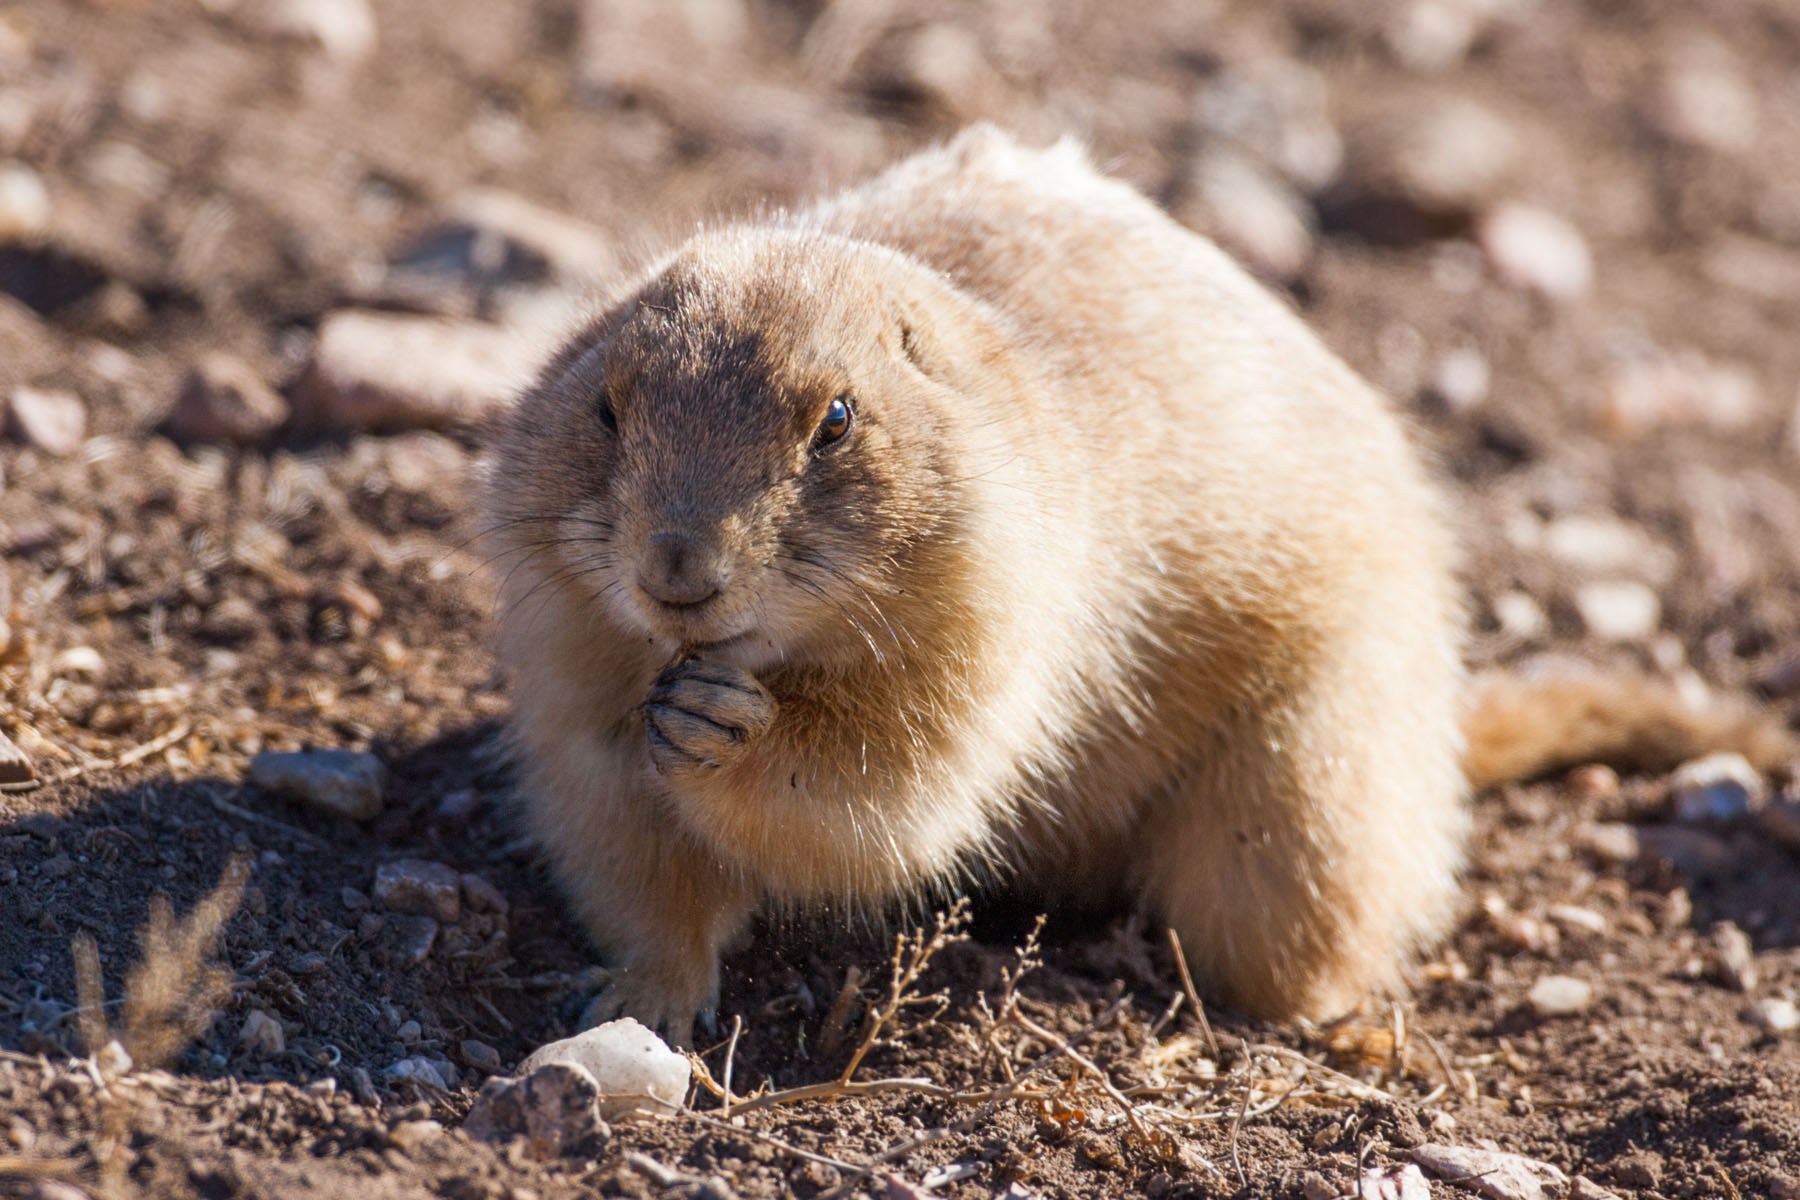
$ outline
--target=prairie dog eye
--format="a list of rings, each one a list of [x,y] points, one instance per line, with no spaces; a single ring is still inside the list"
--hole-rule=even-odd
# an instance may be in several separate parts
[[[594,403],[594,411],[600,423],[608,433],[617,434],[617,418],[612,404],[610,395],[603,389],[596,397]]]
[[[844,439],[851,430],[854,419],[854,398],[847,392],[832,400],[815,433],[814,449],[823,449]]]

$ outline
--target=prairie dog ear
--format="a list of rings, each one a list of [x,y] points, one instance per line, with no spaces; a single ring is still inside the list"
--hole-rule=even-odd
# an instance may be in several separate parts
[[[888,327],[884,341],[895,354],[921,373],[934,378],[942,378],[945,353],[937,338],[933,316],[926,307],[897,296],[890,296],[888,304]]]

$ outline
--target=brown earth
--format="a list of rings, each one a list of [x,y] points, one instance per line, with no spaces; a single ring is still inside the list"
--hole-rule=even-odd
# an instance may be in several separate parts
[[[508,774],[491,738],[506,697],[484,646],[488,569],[467,545],[478,430],[351,433],[299,417],[245,449],[159,433],[187,370],[219,350],[296,402],[323,315],[348,304],[522,321],[565,294],[553,253],[488,260],[441,227],[470,187],[498,187],[586,221],[626,260],[702,215],[802,197],[985,116],[1037,139],[1075,130],[1104,162],[1277,277],[1329,342],[1414,412],[1465,513],[1477,664],[1552,650],[1644,666],[1793,711],[1800,692],[1800,444],[1793,424],[1800,355],[1800,11],[1784,0],[1491,0],[914,4],[809,0],[375,1],[374,45],[358,56],[354,3],[23,0],[0,10],[0,394],[23,384],[78,396],[88,425],[78,449],[2,443],[0,721],[46,786],[0,794],[0,1196],[308,1196],[821,1195],[912,1138],[941,1135],[882,1163],[898,1196],[941,1164],[968,1164],[935,1195],[1327,1195],[1424,1140],[1516,1150],[1627,1196],[1718,1197],[1800,1195],[1800,1034],[1765,1032],[1752,1007],[1800,991],[1800,831],[1746,818],[1709,825],[1675,820],[1668,780],[1591,770],[1482,795],[1462,920],[1405,1005],[1331,1031],[1258,1026],[1215,1011],[1216,1052],[1186,1012],[1155,1027],[1181,982],[1157,932],[1128,919],[1055,920],[1008,1016],[1005,978],[1031,919],[991,903],[923,981],[944,1002],[911,1008],[879,1041],[856,1078],[922,1077],[955,1094],[991,1089],[1052,1045],[1023,1021],[1073,1036],[1123,993],[1130,1002],[1079,1047],[1144,1109],[1125,1119],[1089,1074],[1060,1061],[998,1104],[894,1088],[763,1109],[722,1124],[710,1095],[695,1116],[617,1128],[601,1157],[540,1162],[452,1130],[486,1072],[573,1028],[591,963],[507,815]],[[851,965],[884,992],[889,933],[820,920],[767,926],[729,965],[723,1013],[744,1030],[730,1057],[738,1092],[834,1079],[857,1037],[823,1047]],[[250,885],[218,943],[218,1016],[158,1070],[124,993],[152,895],[187,913],[242,852]],[[307,745],[373,749],[390,770],[385,812],[358,826],[247,785],[254,752]],[[1478,242],[1506,201],[1560,213],[1593,251],[1593,285],[1558,299],[1510,280]],[[402,856],[442,861],[494,884],[507,910],[467,911],[413,961],[415,925],[369,907],[375,866]],[[97,940],[108,1021],[141,1052],[135,1072],[83,1059],[72,943]],[[1584,1012],[1539,1018],[1525,996],[1543,974],[1577,975],[1595,987]],[[1748,932],[1756,977],[1738,991],[1710,948],[1719,921]],[[1247,202],[1205,170],[1236,131],[1262,190]],[[1462,100],[1492,119],[1456,127],[1445,157],[1416,149],[1426,123]],[[447,1091],[383,1075],[410,1055],[455,1065]],[[272,31],[284,11],[340,23],[324,43]],[[1254,231],[1279,200],[1300,219],[1271,241]],[[701,1053],[715,1077],[727,1069],[724,1038]]]

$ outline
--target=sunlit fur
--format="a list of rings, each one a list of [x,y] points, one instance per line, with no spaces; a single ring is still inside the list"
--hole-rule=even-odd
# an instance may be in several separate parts
[[[1075,145],[1028,150],[979,127],[807,212],[703,233],[652,267],[571,342],[518,407],[499,446],[490,503],[504,575],[498,650],[512,673],[530,822],[595,939],[618,958],[626,1010],[680,1034],[717,988],[717,953],[759,903],[883,902],[979,870],[1063,896],[1134,893],[1177,929],[1206,987],[1262,1016],[1332,1017],[1396,983],[1400,967],[1446,920],[1467,824],[1457,725],[1461,621],[1440,505],[1388,406],[1219,251],[1093,168]],[[780,704],[773,728],[716,768],[671,782],[650,769],[640,706],[656,675],[684,652],[738,664],[758,677]],[[657,609],[635,585],[647,538],[673,521],[717,537],[732,565],[721,596],[696,614]],[[812,433],[835,395],[855,395],[853,432],[838,445],[815,448]]]

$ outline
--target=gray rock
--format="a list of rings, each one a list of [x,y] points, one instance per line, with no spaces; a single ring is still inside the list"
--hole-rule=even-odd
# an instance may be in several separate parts
[[[1748,1017],[1757,1026],[1771,1033],[1778,1034],[1790,1033],[1800,1029],[1800,1007],[1792,1000],[1784,998],[1763,998],[1752,1004]]]
[[[253,757],[249,771],[250,782],[266,790],[297,799],[351,820],[368,820],[382,812],[384,771],[380,760],[371,754],[338,749],[322,749],[296,752],[264,752]]]
[[[1510,1153],[1427,1143],[1410,1151],[1415,1162],[1436,1177],[1468,1187],[1491,1200],[1560,1200],[1569,1187],[1568,1176],[1554,1165]]]
[[[1733,752],[1720,752],[1682,764],[1672,775],[1672,796],[1677,819],[1688,822],[1727,822],[1749,817],[1767,801],[1767,786],[1762,777],[1743,755]]]
[[[434,1061],[421,1056],[411,1056],[396,1062],[383,1070],[382,1075],[389,1080],[410,1080],[446,1091],[450,1084]]]
[[[1695,828],[1676,825],[1640,827],[1639,838],[1642,855],[1665,860],[1681,872],[1698,880],[1714,878],[1732,871],[1738,865],[1738,856],[1729,843],[1714,835]]]
[[[461,915],[461,877],[454,869],[444,864],[420,859],[401,859],[381,864],[377,869],[370,895],[377,904],[390,911],[428,916],[445,923],[454,923]]]
[[[526,1156],[540,1161],[572,1155],[593,1158],[603,1153],[612,1133],[600,1113],[601,1087],[586,1067],[570,1062],[553,1062],[534,1069],[523,1078],[493,1077],[485,1081],[461,1128],[464,1133],[475,1140],[503,1143],[521,1139]]]
[[[669,1106],[683,1105],[692,1069],[686,1057],[670,1049],[656,1034],[632,1018],[622,1018],[539,1048],[518,1068],[523,1075],[552,1063],[576,1063],[592,1074],[606,1100],[601,1114],[610,1120],[659,1114]],[[645,1095],[663,1103],[645,1102]]]
[[[464,872],[459,879],[463,903],[472,911],[505,914],[511,909],[506,897],[498,888],[481,876]]]
[[[394,934],[394,955],[401,965],[417,966],[429,956],[435,944],[440,928],[438,922],[429,916],[400,914],[386,919],[382,924]],[[375,914],[369,914],[365,919],[373,918]]]

